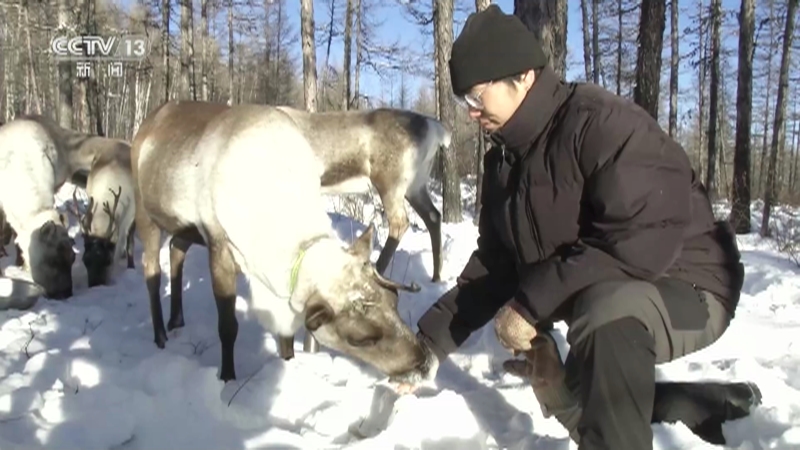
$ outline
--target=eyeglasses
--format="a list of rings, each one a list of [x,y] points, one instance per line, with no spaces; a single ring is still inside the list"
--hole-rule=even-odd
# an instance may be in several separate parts
[[[494,82],[490,81],[476,94],[466,94],[462,97],[458,97],[457,100],[462,106],[474,109],[475,110],[483,110],[485,106],[484,105],[481,99],[481,97],[489,86]]]

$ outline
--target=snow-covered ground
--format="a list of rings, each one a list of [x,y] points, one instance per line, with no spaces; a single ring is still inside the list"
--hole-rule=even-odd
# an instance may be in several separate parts
[[[276,357],[276,343],[248,313],[242,297],[237,304],[240,327],[235,352],[237,380],[225,385],[216,377],[220,359],[216,309],[210,287],[206,251],[200,247],[190,248],[184,271],[185,327],[170,333],[165,350],[155,347],[137,240],[136,269],[127,271],[115,286],[87,289],[79,256],[76,262],[76,295],[65,301],[40,300],[30,311],[0,311],[0,449],[242,449],[246,448],[453,449],[576,449],[554,418],[544,419],[531,389],[521,380],[502,372],[500,365],[511,355],[499,346],[489,325],[475,335],[440,368],[436,389],[398,397],[374,369],[325,349],[315,354],[302,353],[302,333],[295,338],[296,357],[287,363]],[[740,309],[727,333],[712,347],[659,368],[659,378],[677,380],[755,380],[765,396],[762,404],[751,416],[725,425],[730,449],[800,449],[800,270],[755,235],[739,238],[747,273]],[[429,237],[423,226],[409,228],[391,267],[391,278],[420,283],[422,292],[400,294],[400,313],[415,329],[418,318],[454,281],[475,245],[476,231],[468,217],[464,223],[444,226],[445,261],[442,284],[429,283],[432,266]],[[718,449],[696,438],[684,425],[654,425],[656,449]],[[366,227],[334,212],[330,218],[343,240],[349,241]],[[168,250],[162,249],[164,313],[168,318]],[[58,195],[62,202],[71,197],[72,187],[66,185]],[[465,205],[470,205],[471,189],[464,187]],[[377,244],[386,237],[382,226]]]

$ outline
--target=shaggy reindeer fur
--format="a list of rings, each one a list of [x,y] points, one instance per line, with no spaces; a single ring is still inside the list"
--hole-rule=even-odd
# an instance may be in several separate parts
[[[442,259],[441,216],[431,199],[426,187],[438,149],[450,146],[451,134],[438,120],[410,111],[384,108],[372,110],[313,113],[287,107],[279,107],[292,117],[301,129],[325,167],[321,182],[324,194],[367,193],[372,184],[378,193],[389,224],[389,235],[376,263],[379,272],[385,273],[402,237],[408,228],[409,222],[404,203],[404,198],[423,220],[430,235],[433,257],[433,270],[432,281],[440,281]]]
[[[235,378],[233,350],[238,328],[235,312],[237,271],[244,273],[251,283],[250,309],[268,329],[279,337],[282,357],[291,358],[291,338],[302,324],[323,344],[371,364],[385,373],[405,377],[420,376],[432,359],[397,313],[397,289],[413,289],[385,279],[370,265],[372,226],[348,249],[334,235],[319,184],[324,169],[298,128],[286,114],[272,107],[259,105],[227,106],[209,103],[173,101],[161,106],[143,122],[134,140],[131,153],[136,200],[136,227],[144,247],[143,264],[150,300],[156,346],[163,348],[167,339],[161,312],[159,252],[162,232],[172,235],[171,265],[173,293],[181,289],[180,273],[187,248],[193,243],[203,245],[208,249],[213,292],[218,306],[222,361],[220,375],[224,382]],[[181,295],[173,296],[169,329],[183,326]]]
[[[86,135],[62,128],[51,119],[41,116],[23,116],[0,127],[0,207],[4,211],[8,225],[16,232],[16,242],[23,256],[23,267],[44,290],[47,297],[62,299],[72,295],[71,268],[76,256],[72,248],[73,242],[64,226],[64,218],[54,209],[54,193],[68,180],[79,171],[88,171],[93,157],[103,149],[118,145],[118,140]]]
[[[130,147],[126,144],[121,144],[115,147],[106,148],[95,156],[87,179],[86,192],[89,198],[88,210],[74,212],[80,221],[84,244],[83,262],[87,270],[89,287],[110,283],[118,273],[120,259],[127,256],[127,268],[134,268],[133,256],[134,242],[134,220],[135,212],[134,185],[131,170]],[[77,209],[77,198],[74,205]]]

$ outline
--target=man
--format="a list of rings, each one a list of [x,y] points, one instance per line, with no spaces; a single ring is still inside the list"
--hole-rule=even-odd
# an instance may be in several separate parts
[[[734,233],[725,222],[714,222],[709,199],[693,171],[685,151],[642,108],[595,85],[561,82],[549,66],[537,38],[515,17],[494,6],[470,16],[453,46],[449,63],[454,94],[465,102],[471,115],[488,134],[493,147],[486,153],[478,245],[454,288],[441,297],[419,321],[419,334],[436,356],[429,375],[433,377],[440,362],[506,305],[540,328],[529,336],[542,356],[555,355],[557,373],[533,388],[546,414],[556,416],[583,449],[643,450],[652,448],[651,421],[683,421],[704,439],[720,442],[723,420],[746,415],[749,407],[761,399],[756,387],[748,384],[655,383],[655,366],[711,345],[727,328],[738,303],[744,275]],[[564,368],[546,324],[566,320],[570,350]],[[406,379],[400,390],[414,390],[413,382]]]

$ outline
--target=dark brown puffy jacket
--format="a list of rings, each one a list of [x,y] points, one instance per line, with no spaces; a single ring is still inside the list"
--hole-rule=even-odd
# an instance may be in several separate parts
[[[442,356],[455,350],[471,333],[486,324],[503,304],[514,299],[533,320],[558,320],[568,311],[570,298],[579,291],[599,281],[623,279],[653,280],[665,276],[675,277],[714,293],[732,315],[737,306],[744,275],[735,236],[727,222],[715,222],[705,189],[697,179],[683,148],[666,134],[650,115],[633,103],[593,84],[560,82],[552,69],[545,68],[512,118],[490,137],[494,147],[486,153],[478,246],[453,289],[440,298],[419,321],[420,333],[434,343]]]

